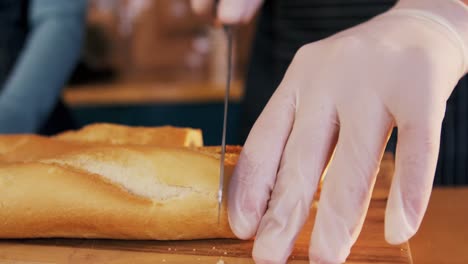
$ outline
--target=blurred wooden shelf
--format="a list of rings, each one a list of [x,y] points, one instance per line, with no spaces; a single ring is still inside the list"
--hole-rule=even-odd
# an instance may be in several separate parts
[[[68,87],[64,92],[64,99],[67,104],[71,106],[95,106],[118,105],[159,104],[177,104],[200,103],[222,103],[224,98],[224,85],[205,82],[187,83],[189,82],[175,82],[173,83],[144,83],[98,84]],[[243,85],[241,81],[236,81],[231,84],[230,98],[231,102],[239,102],[243,95]]]

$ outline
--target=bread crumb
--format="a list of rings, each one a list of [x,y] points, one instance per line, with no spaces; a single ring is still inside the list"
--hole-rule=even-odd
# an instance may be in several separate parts
[[[213,245],[212,250],[215,250],[217,248],[214,246]]]
[[[173,249],[169,248],[168,247],[168,251],[171,251]]]
[[[176,247],[175,249],[174,247],[174,251],[177,251]]]
[[[227,252],[225,250],[224,255],[227,255]]]
[[[216,264],[225,264],[223,260],[221,259],[219,260],[218,261]]]
[[[196,251],[195,247],[193,250],[194,251]]]
[[[162,259],[162,262],[166,262],[166,260],[164,259]]]

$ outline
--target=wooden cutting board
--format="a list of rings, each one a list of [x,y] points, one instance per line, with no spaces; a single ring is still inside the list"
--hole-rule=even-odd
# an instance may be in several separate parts
[[[35,264],[52,263],[152,263],[216,263],[221,259],[227,264],[235,264],[253,263],[251,257],[252,241],[244,241],[228,239],[201,240],[195,241],[129,241],[107,240],[59,239],[42,239],[38,240],[0,240],[0,263],[18,264],[31,263]],[[411,263],[411,256],[408,244],[393,246],[387,244],[384,239],[384,212],[390,179],[393,172],[393,160],[391,156],[385,156],[368,214],[361,235],[352,250],[347,263]],[[311,210],[311,216],[299,237],[289,263],[308,263],[308,245],[316,211],[315,205]]]

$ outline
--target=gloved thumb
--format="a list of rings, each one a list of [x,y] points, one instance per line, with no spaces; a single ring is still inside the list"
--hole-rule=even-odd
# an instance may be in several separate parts
[[[224,24],[233,24],[246,23],[250,21],[253,17],[263,2],[263,0],[222,0],[218,1],[210,0],[191,0],[191,6],[195,13],[200,14],[207,14],[210,12],[215,12],[216,10],[216,15],[220,22]],[[214,7],[215,2],[219,2],[218,7]]]

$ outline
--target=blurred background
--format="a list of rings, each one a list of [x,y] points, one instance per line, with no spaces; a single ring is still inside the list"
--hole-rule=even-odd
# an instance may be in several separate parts
[[[80,126],[95,122],[110,122],[130,125],[157,126],[167,124],[200,128],[204,130],[206,144],[220,144],[222,127],[223,101],[226,73],[226,39],[221,27],[214,27],[210,17],[204,18],[193,14],[188,0],[89,0],[86,21],[85,37],[79,61],[63,94],[65,102],[71,109],[76,123]],[[245,75],[254,25],[254,23],[237,28],[234,47],[234,80],[231,95],[231,105],[229,115],[228,143],[237,144],[239,105],[243,93],[242,80]]]

